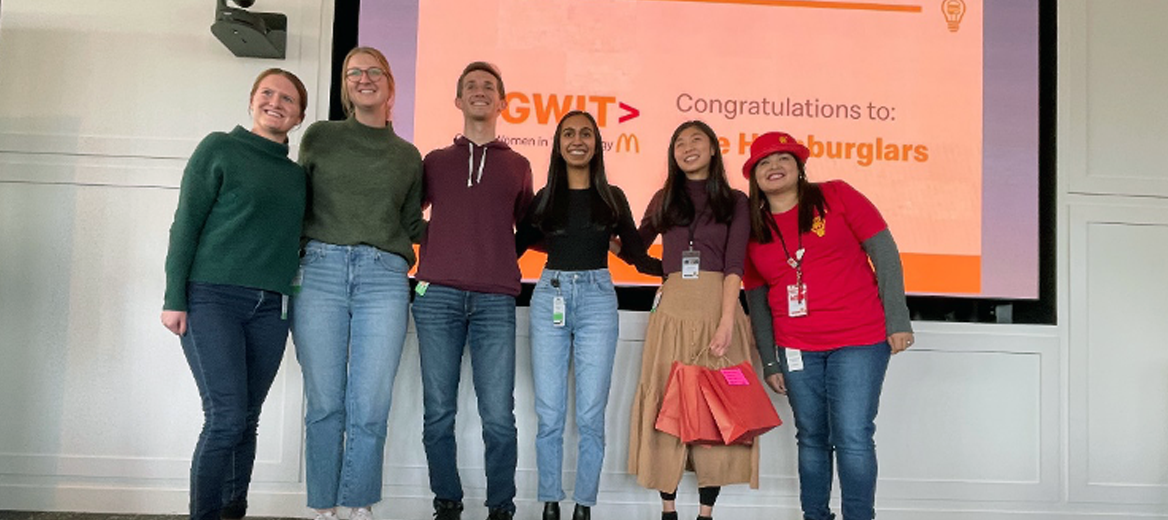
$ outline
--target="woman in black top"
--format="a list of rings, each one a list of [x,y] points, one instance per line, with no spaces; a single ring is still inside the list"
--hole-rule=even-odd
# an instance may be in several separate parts
[[[539,474],[539,500],[545,502],[544,520],[559,519],[559,501],[566,499],[562,484],[563,430],[566,415],[569,361],[575,371],[576,419],[579,437],[573,520],[590,519],[590,507],[595,504],[604,452],[605,414],[618,335],[617,299],[607,264],[610,238],[618,236],[622,244],[620,257],[643,273],[661,276],[661,262],[648,256],[636,229],[626,197],[620,189],[606,182],[601,138],[594,118],[586,112],[572,111],[562,119],[555,132],[546,187],[536,194],[528,217],[520,224],[516,243],[519,255],[531,244],[541,243],[549,258],[532,296],[530,310],[533,373],[539,426],[536,443]]]

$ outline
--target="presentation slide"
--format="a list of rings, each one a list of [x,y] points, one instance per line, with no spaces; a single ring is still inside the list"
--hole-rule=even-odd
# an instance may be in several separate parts
[[[398,85],[394,128],[423,152],[448,145],[462,129],[462,117],[453,104],[457,77],[467,63],[481,59],[499,67],[507,89],[507,107],[500,120],[499,137],[531,161],[536,188],[544,185],[554,128],[563,114],[575,109],[591,111],[600,125],[609,180],[626,191],[637,219],[664,181],[670,134],[679,123],[696,118],[709,123],[718,134],[732,186],[747,191],[741,169],[755,136],[773,130],[788,131],[811,149],[807,172],[812,181],[844,179],[870,198],[883,213],[901,249],[908,291],[913,294],[1006,298],[1038,297],[1037,4],[1020,0],[952,0],[860,2],[749,0],[479,0],[364,1],[359,28],[359,43],[382,49],[389,57]],[[657,284],[614,257],[609,264],[619,285]],[[545,257],[536,251],[521,258],[525,280],[537,279]]]

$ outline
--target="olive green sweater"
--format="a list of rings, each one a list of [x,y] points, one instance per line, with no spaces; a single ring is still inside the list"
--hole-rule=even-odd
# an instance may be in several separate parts
[[[183,175],[177,208],[171,230],[166,266],[167,283],[164,304],[164,310],[187,311],[187,281],[235,285],[289,294],[298,263],[298,253],[306,192],[305,170],[288,158],[289,148],[237,126],[229,133],[215,132],[204,138],[190,158]]]
[[[323,121],[312,124],[305,132],[300,149],[300,162],[306,170],[309,181],[309,192],[304,224],[304,237],[335,245],[351,245],[364,244],[402,256],[411,266],[416,261],[412,244],[418,241],[425,228],[421,210],[422,186],[422,159],[416,147],[396,135],[390,124],[383,128],[368,127],[351,117],[343,121]]]

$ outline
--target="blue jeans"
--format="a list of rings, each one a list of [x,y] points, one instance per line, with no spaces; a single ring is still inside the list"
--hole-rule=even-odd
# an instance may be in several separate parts
[[[273,292],[230,285],[190,282],[188,286],[188,331],[179,339],[200,394],[204,415],[204,425],[198,439],[191,466],[190,483],[190,517],[194,520],[218,520],[221,508],[228,503],[246,501],[256,452],[256,435],[261,408],[282,360],[288,333],[288,322],[281,319],[282,295]]]
[[[311,240],[304,249],[302,288],[293,300],[292,316],[293,339],[304,378],[307,401],[306,424],[306,472],[308,507],[319,509],[369,506],[381,500],[384,450],[393,385],[403,347],[408,323],[409,302],[408,265],[403,257],[368,246],[338,246]]]
[[[617,298],[608,269],[584,271],[560,271],[545,269],[533,293],[530,306],[533,375],[536,411],[540,421],[536,441],[539,481],[538,500],[545,502],[558,502],[565,498],[562,484],[563,436],[568,396],[569,362],[573,366],[575,375],[576,421],[579,437],[574,499],[578,505],[595,506],[605,448],[605,415],[619,330]],[[552,320],[553,300],[557,294],[565,300],[564,326],[555,326]],[[554,279],[560,288],[553,287]]]
[[[487,485],[486,505],[490,508],[514,511],[515,475],[517,460],[517,435],[514,412],[515,358],[515,298],[509,295],[474,292],[430,284],[423,295],[415,296],[413,312],[418,337],[424,401],[424,419],[423,440],[428,462],[430,485],[436,500],[462,502],[463,492],[458,472],[454,428],[463,351],[469,342],[474,385],[483,431]]]
[[[823,352],[802,351],[803,370],[784,372],[789,401],[795,418],[801,505],[806,520],[826,520],[832,517],[828,503],[832,483],[833,453],[838,464],[842,498],[843,520],[871,520],[875,515],[874,505],[877,470],[874,436],[880,394],[890,356],[890,346],[886,341],[874,345],[845,347]]]

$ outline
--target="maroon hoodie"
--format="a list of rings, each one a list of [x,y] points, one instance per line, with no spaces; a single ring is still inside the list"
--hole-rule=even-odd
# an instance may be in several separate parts
[[[429,206],[431,210],[428,228],[421,241],[419,262],[416,276],[418,280],[468,291],[519,295],[521,287],[514,240],[514,226],[526,213],[533,196],[532,173],[529,161],[500,140],[480,146],[459,135],[451,146],[430,152],[423,161],[424,183],[423,208]]]

